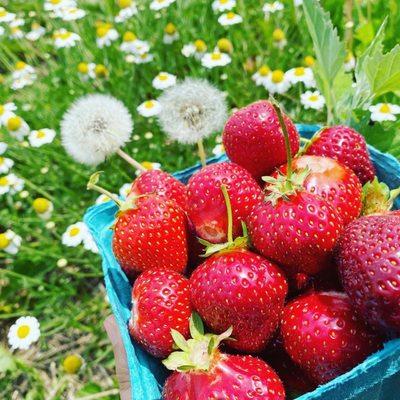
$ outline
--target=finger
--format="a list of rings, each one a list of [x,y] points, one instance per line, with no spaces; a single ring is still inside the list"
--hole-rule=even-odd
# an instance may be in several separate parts
[[[131,393],[130,380],[129,371],[126,354],[125,350],[119,330],[118,326],[115,320],[114,316],[110,315],[110,316],[106,318],[103,325],[106,332],[112,344],[116,365],[116,373],[120,388],[120,394],[121,400],[132,400]]]

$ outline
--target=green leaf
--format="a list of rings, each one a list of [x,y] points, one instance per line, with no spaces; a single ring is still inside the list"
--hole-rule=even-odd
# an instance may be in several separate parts
[[[12,355],[9,351],[2,347],[0,347],[0,373],[3,373],[7,371],[14,371],[17,367],[17,366],[14,359]]]
[[[174,341],[174,342],[178,348],[184,351],[188,351],[189,349],[186,340],[182,334],[176,330],[175,329],[171,329],[171,335]]]
[[[374,34],[375,34],[373,25],[371,22],[367,21],[366,22],[360,23],[356,28],[354,33],[354,37],[358,40],[360,41],[363,46],[366,46],[371,43],[371,42],[374,38]]]
[[[189,326],[191,335],[193,339],[201,339],[201,338],[204,334],[204,326],[200,316],[197,313],[193,312],[190,319],[190,324]]]

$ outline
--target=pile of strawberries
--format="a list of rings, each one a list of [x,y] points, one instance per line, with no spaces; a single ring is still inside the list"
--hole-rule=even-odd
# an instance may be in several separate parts
[[[120,206],[114,228],[113,251],[123,270],[132,281],[132,314],[129,324],[130,335],[155,357],[167,359],[162,362],[169,369],[174,370],[165,383],[163,394],[164,400],[259,399],[284,399],[290,395],[308,391],[351,369],[381,347],[386,337],[400,335],[400,212],[389,210],[394,200],[386,186],[377,182],[364,138],[353,129],[343,126],[324,127],[300,152],[300,138],[295,126],[276,103],[259,101],[237,111],[229,119],[223,131],[224,146],[231,161],[208,165],[194,174],[186,186],[165,172],[152,170],[142,173],[133,183],[130,196]],[[362,210],[373,214],[361,216]]]

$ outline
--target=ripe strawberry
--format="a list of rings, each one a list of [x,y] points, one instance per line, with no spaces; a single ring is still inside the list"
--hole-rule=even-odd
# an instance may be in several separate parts
[[[185,212],[187,209],[187,197],[185,185],[169,174],[160,170],[149,170],[140,174],[133,182],[130,192],[130,194],[137,196],[145,194],[154,193],[163,198],[175,201],[177,205],[181,207]]]
[[[251,353],[263,350],[278,326],[287,291],[287,282],[279,268],[261,257],[245,249],[235,249],[222,251],[210,257],[194,271],[190,279],[190,286],[191,300],[194,308],[213,332],[220,333],[232,326],[235,341],[229,342],[230,347],[240,351]]]
[[[359,319],[355,315],[346,294],[335,292],[321,292],[307,294],[296,299],[287,304],[283,313],[281,329],[281,334],[285,349],[292,359],[296,363],[318,384],[323,384],[348,371],[361,362],[370,354],[377,350],[381,345],[381,340]]]
[[[227,219],[225,203],[223,195],[221,191],[221,184],[225,184],[228,189],[232,205],[233,217],[233,232],[234,236],[239,235],[241,230],[241,221],[244,221],[252,209],[262,198],[262,190],[247,170],[233,163],[223,163],[213,164],[205,167],[191,177],[188,183],[188,214],[195,227],[198,236],[212,243],[219,243],[227,241]]]
[[[263,361],[255,357],[224,354],[218,350],[218,344],[229,336],[229,331],[219,336],[209,334],[205,335],[201,321],[196,324],[192,316],[191,321],[191,333],[193,338],[187,341],[175,334],[177,339],[176,343],[182,351],[172,353],[168,359],[163,362],[167,368],[175,371],[167,378],[163,391],[163,399],[167,400],[240,399],[285,400],[285,393],[283,385],[275,371]]]
[[[228,157],[234,162],[245,168],[257,179],[265,175],[272,173],[274,169],[287,161],[284,139],[281,130],[278,117],[271,102],[263,100],[251,104],[235,112],[228,120],[224,129],[223,136],[223,143]],[[299,135],[295,126],[285,114],[284,119],[287,126],[292,154],[296,154],[299,149]]]
[[[357,311],[368,323],[386,333],[400,335],[400,211],[395,211],[376,215],[367,215],[353,222],[347,226],[338,244],[337,251],[337,261],[343,285]]]
[[[309,173],[303,183],[303,187],[310,193],[318,195],[333,205],[339,212],[345,226],[360,215],[362,204],[362,187],[358,178],[352,170],[346,166],[342,165],[332,158],[315,156],[302,156],[293,160],[293,168],[295,172],[308,167]],[[280,167],[282,174],[287,172],[287,166]]]
[[[191,310],[188,280],[180,274],[172,270],[156,269],[144,271],[137,279],[134,284],[132,291],[132,311],[129,323],[129,330],[132,338],[139,342],[145,349],[149,353],[156,357],[163,358],[168,356],[173,351],[173,339],[171,335],[171,329],[178,331],[185,337],[189,337],[189,321],[191,314]]]
[[[356,173],[362,184],[372,180],[375,175],[375,169],[370,158],[364,137],[352,128],[345,126],[334,126],[332,127],[326,127],[322,129],[312,138],[311,142],[306,149],[306,154],[324,156],[333,158],[350,168]]]

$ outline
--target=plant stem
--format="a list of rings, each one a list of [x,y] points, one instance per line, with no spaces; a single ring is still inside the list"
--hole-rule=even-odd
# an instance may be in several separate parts
[[[198,147],[198,152],[201,163],[203,167],[206,166],[206,155],[203,142],[201,138],[197,143]]]
[[[117,196],[103,188],[97,185],[98,177],[99,176],[101,172],[96,172],[98,173],[93,174],[90,179],[87,185],[87,190],[93,190],[98,192],[108,197],[112,200],[121,208],[123,205],[123,203]]]
[[[137,161],[127,154],[127,153],[120,149],[118,149],[117,152],[117,154],[131,165],[136,169],[141,172],[147,171],[146,170],[146,168],[144,167]]]
[[[233,223],[232,210],[230,198],[228,192],[226,185],[222,184],[221,187],[225,201],[227,211],[228,225],[228,233],[227,231],[228,242],[231,243],[233,242]]]

